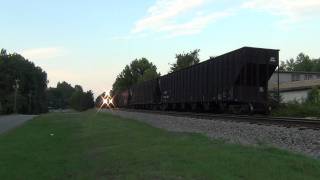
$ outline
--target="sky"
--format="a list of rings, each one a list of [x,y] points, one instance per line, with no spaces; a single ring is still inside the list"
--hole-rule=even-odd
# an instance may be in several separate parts
[[[116,77],[126,65],[136,58],[146,57],[157,66],[161,74],[166,74],[170,66],[175,60],[175,54],[200,49],[200,61],[208,60],[209,56],[217,56],[245,46],[276,49],[280,49],[280,59],[285,60],[296,57],[301,51],[316,59],[320,57],[319,45],[320,35],[320,0],[195,0],[121,0],[115,1],[107,0],[27,0],[0,0],[1,8],[0,15],[1,19],[0,28],[0,48],[4,48],[11,53],[15,52],[22,55],[47,72],[50,87],[56,86],[57,82],[66,81],[73,85],[80,84],[86,90],[93,90],[96,96],[105,91],[109,91]]]

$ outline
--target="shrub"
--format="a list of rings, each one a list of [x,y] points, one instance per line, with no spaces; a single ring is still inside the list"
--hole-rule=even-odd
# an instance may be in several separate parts
[[[312,90],[308,93],[307,100],[305,100],[309,103],[315,104],[319,104],[320,102],[320,88],[318,87],[313,87]]]

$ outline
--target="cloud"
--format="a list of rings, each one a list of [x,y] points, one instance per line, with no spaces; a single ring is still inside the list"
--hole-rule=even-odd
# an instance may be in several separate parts
[[[188,22],[180,24],[176,24],[170,25],[170,24],[162,26],[159,30],[162,31],[168,31],[170,32],[170,36],[175,36],[182,35],[195,34],[200,33],[208,24],[218,20],[224,17],[229,16],[233,13],[232,12],[226,11],[221,11],[223,12],[218,12],[212,13],[208,15],[199,15]]]
[[[160,26],[161,27],[162,25],[167,23],[167,21],[181,14],[198,6],[203,5],[204,1],[205,0],[157,0],[155,4],[148,9],[148,16],[138,21],[135,26],[133,30],[134,33],[140,32],[145,30],[147,29],[151,29],[156,28]]]
[[[295,22],[309,18],[311,18],[315,16],[316,15],[320,15],[320,0],[247,0],[249,1],[245,1],[242,5],[242,8],[245,8],[261,10],[269,13],[275,15],[282,16],[284,17],[283,21],[289,23]]]
[[[54,58],[60,56],[64,53],[63,49],[58,47],[50,47],[48,48],[40,48],[26,49],[21,51],[21,54],[28,59],[33,60],[42,60]]]
[[[193,12],[198,8],[203,6],[211,0],[157,0],[155,4],[149,8],[147,12],[147,16],[141,19],[136,22],[134,27],[131,32],[134,34],[143,32],[147,31],[160,32],[167,32],[171,36],[184,35],[195,34],[201,32],[208,24],[231,14],[227,11],[217,12],[206,14]],[[190,15],[194,16],[189,21],[183,22],[178,22],[178,19],[185,15]]]
[[[272,15],[278,16],[281,18],[279,22],[283,25],[290,23],[298,22],[304,20],[314,18],[320,14],[320,0],[242,0],[237,3],[225,2],[225,4],[220,1],[210,0],[157,0],[152,6],[148,8],[147,13],[145,17],[137,21],[131,31],[130,35],[124,37],[116,38],[114,39],[120,39],[125,40],[134,39],[141,33],[160,33],[160,32],[164,33],[169,37],[195,34],[199,33],[209,25],[223,18],[237,14],[242,10],[246,10],[251,9],[265,12]],[[224,9],[208,12],[216,3],[221,3],[216,7],[221,7],[222,4],[226,5]]]
[[[133,34],[121,36],[115,36],[110,39],[114,40],[125,40],[140,39],[148,36],[146,35],[148,34],[142,33],[138,34]]]

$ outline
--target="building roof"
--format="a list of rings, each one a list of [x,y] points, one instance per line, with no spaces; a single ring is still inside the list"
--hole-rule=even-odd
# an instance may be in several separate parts
[[[320,72],[314,72],[300,71],[281,71],[280,69],[279,73],[283,73],[296,74],[317,74],[315,75],[319,74],[320,76]],[[278,72],[276,71],[273,73],[275,74]]]
[[[296,81],[281,83],[279,85],[279,89],[281,92],[288,91],[293,91],[300,90],[311,89],[313,87],[320,86],[320,79],[315,79],[311,80],[308,80]],[[278,84],[276,83],[269,85],[269,90],[272,91],[276,91],[278,88]]]

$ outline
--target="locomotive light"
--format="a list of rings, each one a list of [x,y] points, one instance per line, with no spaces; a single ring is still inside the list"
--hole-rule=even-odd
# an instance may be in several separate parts
[[[107,97],[103,97],[102,99],[103,101],[102,106],[105,105],[107,105],[108,107],[109,103],[109,98]]]
[[[114,100],[112,96],[109,102],[111,103],[109,104],[114,106]]]
[[[107,94],[106,92],[104,96],[100,96],[102,100],[102,103],[99,109],[99,112],[105,104],[107,107],[108,108],[112,108],[110,107],[114,106],[113,101],[113,97],[112,97],[108,95]]]

